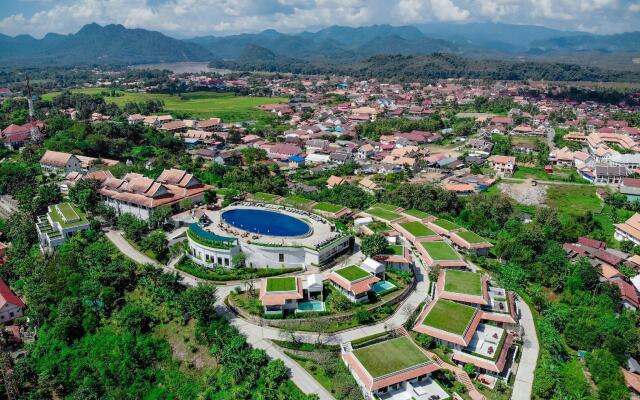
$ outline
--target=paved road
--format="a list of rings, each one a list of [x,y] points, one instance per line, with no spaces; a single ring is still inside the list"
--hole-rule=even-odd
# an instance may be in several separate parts
[[[292,381],[306,394],[317,394],[321,400],[335,400],[333,396],[322,386],[303,368],[296,362],[290,358],[268,339],[279,339],[279,331],[271,327],[266,335],[262,332],[262,328],[236,317],[228,310],[223,301],[235,286],[219,286],[219,299],[216,305],[218,312],[223,315],[247,337],[247,342],[257,348],[264,349],[270,357],[281,359],[289,370]],[[181,275],[183,283],[188,286],[194,286],[200,283],[199,279],[175,269],[174,266],[178,259],[174,259],[166,266],[159,263],[138,251],[122,236],[121,232],[109,230],[106,234],[110,241],[125,255],[140,264],[150,264],[158,266],[169,272],[176,272]]]
[[[270,357],[281,358],[291,372],[291,379],[303,392],[309,394],[313,393],[318,394],[321,400],[333,400],[333,396],[296,362],[283,353],[281,349],[271,343],[272,339],[283,339],[280,328],[258,325],[238,317],[229,310],[223,301],[239,283],[235,282],[218,286],[218,300],[215,305],[217,312],[225,317],[247,337],[247,342],[255,347],[264,349]],[[416,261],[416,288],[390,318],[374,325],[364,326],[327,335],[322,339],[325,344],[338,344],[401,327],[415,309],[425,300],[430,300],[428,275],[420,257],[414,257]],[[539,346],[532,314],[526,303],[518,299],[518,307],[521,311],[521,323],[525,333],[521,359],[516,376],[512,394],[512,400],[527,400],[531,398],[533,378],[538,356]],[[177,259],[172,260],[168,265],[162,265],[136,250],[118,231],[108,231],[107,236],[121,252],[138,263],[149,263],[160,267],[169,272],[176,272],[183,277],[183,283],[189,286],[196,286],[201,280],[174,268]],[[315,343],[318,338],[316,333],[297,332],[298,340],[309,343]],[[350,262],[361,255],[354,255],[344,262]]]
[[[523,328],[524,333],[522,350],[522,354],[514,382],[511,399],[514,400],[527,400],[531,399],[532,388],[534,377],[534,373],[537,363],[539,351],[539,344],[532,313],[527,304],[522,300],[518,298],[517,305],[521,313],[520,323]]]

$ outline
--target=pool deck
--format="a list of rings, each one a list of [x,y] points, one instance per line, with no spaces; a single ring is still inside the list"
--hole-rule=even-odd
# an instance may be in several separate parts
[[[220,210],[213,211],[204,210],[212,223],[203,228],[206,230],[222,236],[232,236],[243,242],[253,241],[265,243],[275,243],[287,246],[307,246],[312,247],[322,242],[327,238],[336,235],[336,232],[331,232],[331,222],[322,223],[304,215],[289,211],[264,207],[237,205],[233,205]],[[277,212],[299,219],[311,226],[312,231],[310,235],[303,237],[287,237],[264,235],[257,234],[245,231],[230,225],[221,218],[221,213],[235,209],[254,209]],[[247,233],[249,234],[243,237]]]

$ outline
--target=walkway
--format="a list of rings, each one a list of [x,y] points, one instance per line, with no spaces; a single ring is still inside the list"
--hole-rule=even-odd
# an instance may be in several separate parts
[[[528,400],[531,398],[534,373],[537,363],[539,351],[539,343],[534,322],[532,313],[528,306],[522,299],[518,298],[516,303],[518,308],[521,312],[520,323],[523,328],[524,335],[523,339],[522,354],[516,375],[511,398],[513,400]]]

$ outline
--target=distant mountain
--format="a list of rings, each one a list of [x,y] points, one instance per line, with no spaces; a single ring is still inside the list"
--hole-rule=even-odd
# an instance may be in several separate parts
[[[298,35],[317,42],[324,41],[335,41],[341,43],[346,47],[353,48],[363,45],[377,38],[393,36],[408,40],[415,40],[424,38],[426,36],[415,27],[411,26],[371,25],[373,26],[355,27],[332,26],[316,32],[304,32]]]
[[[74,34],[64,35],[49,33],[43,38],[39,40],[27,35],[12,37],[0,34],[0,63],[10,64],[14,63],[29,64],[39,64],[45,62],[53,65],[86,64],[114,64],[123,63],[128,64],[185,61],[211,61],[215,56],[201,46],[171,38],[159,32],[137,29],[128,29],[121,25],[111,25],[101,26],[94,23],[86,25]]]
[[[534,41],[541,41],[558,37],[570,37],[580,35],[585,36],[585,32],[563,31],[540,26],[484,22],[477,23],[436,23],[415,25],[423,34],[429,37],[450,41],[457,44],[464,43],[473,46],[508,52],[526,51]]]
[[[573,51],[577,52],[590,51],[609,53],[612,52],[640,52],[640,31],[609,35],[584,35],[555,37],[544,40],[538,40],[531,43],[531,48],[536,51],[540,52],[561,51]]]

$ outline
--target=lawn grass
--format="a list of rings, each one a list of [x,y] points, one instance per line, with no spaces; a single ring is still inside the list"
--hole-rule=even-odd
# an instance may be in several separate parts
[[[432,222],[434,224],[446,230],[450,231],[461,228],[460,226],[450,221],[445,219],[439,218]]]
[[[456,234],[469,243],[473,244],[480,243],[488,243],[488,240],[475,233],[471,231],[463,230],[456,232]]]
[[[291,205],[295,207],[303,207],[307,206],[313,202],[314,201],[305,198],[301,196],[297,196],[293,195],[295,196],[287,196],[285,199],[285,203]]]
[[[476,311],[476,308],[444,299],[439,299],[424,319],[422,324],[428,326],[458,335],[463,336]]]
[[[332,213],[334,214],[340,211],[346,207],[339,205],[337,205],[332,203],[324,202],[320,202],[313,207],[313,209],[319,211]]]
[[[399,225],[402,227],[415,237],[422,237],[435,236],[436,234],[429,228],[420,222],[418,221],[414,221],[410,222],[406,222]]]
[[[267,279],[267,285],[266,292],[274,292],[295,291],[297,288],[297,282],[295,277],[271,277]]]
[[[272,194],[260,192],[253,193],[253,197],[258,200],[269,202],[272,202],[280,196]]]
[[[560,168],[554,167],[553,173],[546,173],[543,167],[528,167],[519,165],[512,177],[515,178],[525,179],[530,178],[542,181],[574,182],[579,183],[590,184],[587,180],[581,177],[575,169],[571,168]]]
[[[597,188],[591,185],[549,185],[547,189],[547,194],[546,205],[553,208],[557,208],[564,216],[573,216],[600,211],[602,207],[602,203],[595,193]]]
[[[348,281],[351,282],[370,276],[371,274],[358,266],[354,265],[351,265],[344,268],[334,271],[339,275],[344,278]]]
[[[385,250],[382,254],[401,256],[405,255],[404,254],[404,247],[401,245],[388,245]]]
[[[367,224],[366,226],[375,233],[383,233],[388,232],[394,230],[386,224],[386,223],[378,221],[374,221],[374,222]]]
[[[445,283],[444,290],[450,292],[478,296],[482,295],[482,274],[473,272],[454,270],[445,270]]]
[[[380,208],[389,211],[395,211],[400,207],[391,204],[383,203],[376,203],[371,206],[373,208]]]
[[[420,244],[434,261],[456,261],[461,259],[460,255],[448,244],[442,241],[436,241],[434,242],[421,242]]]
[[[197,118],[204,118],[217,117],[226,122],[233,122],[249,120],[253,120],[266,112],[255,108],[259,105],[281,103],[286,103],[289,99],[282,97],[237,96],[231,93],[197,92],[179,95],[130,92],[118,91],[124,95],[117,97],[105,97],[106,103],[114,103],[120,107],[129,102],[141,103],[150,100],[160,100],[164,102],[164,109],[166,113],[187,113]],[[98,95],[108,89],[98,88],[73,89],[71,92]],[[51,100],[60,93],[53,92],[41,96],[46,100]]]
[[[408,209],[410,210],[405,210],[404,213],[411,216],[421,219],[425,219],[429,217],[431,215],[427,213],[416,209]]]
[[[374,379],[375,378],[409,368],[432,361],[407,337],[399,337],[394,339],[381,342],[354,350],[353,354]]]
[[[394,212],[379,208],[372,207],[367,210],[366,209],[366,213],[371,215],[388,221],[392,221],[398,219],[402,217],[401,215]]]

